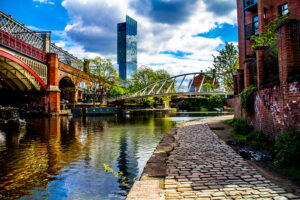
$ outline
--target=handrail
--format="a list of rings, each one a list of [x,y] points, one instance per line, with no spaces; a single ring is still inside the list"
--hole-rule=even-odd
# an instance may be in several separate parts
[[[46,62],[47,60],[47,53],[25,42],[6,32],[0,29],[0,43],[1,43],[7,46],[23,53],[39,60],[43,62]]]

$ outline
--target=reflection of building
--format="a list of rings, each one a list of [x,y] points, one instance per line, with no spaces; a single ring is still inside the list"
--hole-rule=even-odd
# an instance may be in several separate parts
[[[118,24],[118,42],[117,49],[118,53],[117,54],[117,58],[119,66],[119,75],[122,80],[126,80],[132,76],[135,72],[137,69],[137,22],[133,19],[126,15],[126,22]]]

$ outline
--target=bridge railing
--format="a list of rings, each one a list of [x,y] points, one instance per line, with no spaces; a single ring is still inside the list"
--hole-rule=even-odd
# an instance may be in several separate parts
[[[42,61],[42,62],[46,62],[47,60],[47,53],[25,42],[6,32],[0,29],[0,43],[1,43],[20,52],[25,54]]]
[[[36,32],[32,31],[23,24],[21,24],[12,18],[12,16],[6,14],[0,11],[0,23],[1,37],[2,37],[0,42],[5,45],[29,56],[37,59],[43,62],[47,61],[46,49],[49,49],[50,53],[54,53],[58,54],[58,59],[62,62],[71,66],[72,66],[74,61],[78,61],[79,59],[68,52],[57,46],[53,43],[50,42],[51,38],[49,36],[49,42],[45,42],[47,37],[43,37],[48,33],[52,33],[49,31]]]
[[[190,96],[207,95],[219,94],[222,95],[231,94],[231,92],[226,92],[224,87],[222,85],[222,81],[218,79],[216,75],[208,72],[204,72],[200,71],[202,72],[197,72],[189,73],[178,75],[161,80],[151,84],[140,90],[132,94],[128,94],[120,95],[113,97],[108,100],[112,101],[116,100],[135,99],[149,97],[169,96],[180,95]]]

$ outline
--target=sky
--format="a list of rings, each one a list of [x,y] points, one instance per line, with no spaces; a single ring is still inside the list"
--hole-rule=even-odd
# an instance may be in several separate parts
[[[59,46],[68,51],[79,58],[92,58],[99,56],[110,59],[117,70],[117,23],[125,22],[126,14],[133,18],[138,22],[138,67],[145,65],[150,67],[155,70],[160,69],[165,69],[172,75],[176,75],[184,73],[204,71],[209,67],[212,67],[213,55],[217,55],[217,51],[223,47],[226,42],[232,42],[237,45],[238,38],[237,33],[236,0],[0,0],[0,10],[8,15],[12,15],[15,20],[25,25],[32,30],[39,31],[52,31],[51,36],[51,40]]]

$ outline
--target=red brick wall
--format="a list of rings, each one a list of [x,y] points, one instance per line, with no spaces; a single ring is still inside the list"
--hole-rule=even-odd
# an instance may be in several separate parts
[[[275,139],[277,136],[278,132],[283,131],[285,132],[292,129],[300,128],[300,82],[291,82],[285,87],[275,86],[257,91],[254,98],[255,98],[254,109],[255,111],[253,116],[247,117],[242,113],[244,118],[246,118],[249,125],[255,126],[255,129],[263,131],[263,133]],[[241,115],[239,107],[240,103],[240,98],[241,97],[237,96],[231,100],[230,99],[230,104],[234,107],[235,113],[234,112],[235,118],[240,117]]]
[[[242,2],[241,0],[237,0],[237,14],[238,30],[238,34],[239,52],[239,66],[242,70],[244,63],[245,58],[244,55],[244,51],[243,51],[245,47],[244,46],[244,37],[243,20],[243,7]]]

